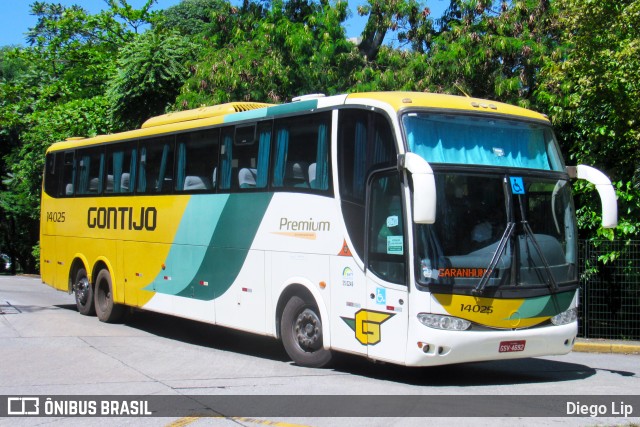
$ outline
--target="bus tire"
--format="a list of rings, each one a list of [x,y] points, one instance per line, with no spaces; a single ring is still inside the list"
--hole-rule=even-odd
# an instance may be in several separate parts
[[[109,271],[106,269],[102,269],[97,276],[94,289],[95,301],[95,307],[96,313],[100,321],[108,323],[115,323],[121,320],[125,312],[125,307],[119,304],[115,304],[113,300],[112,283],[111,277]]]
[[[80,268],[76,273],[75,279],[73,283],[73,290],[75,297],[77,309],[81,315],[91,316],[95,315],[95,311],[93,287],[89,281],[85,268]]]
[[[296,364],[306,367],[319,368],[327,366],[332,361],[332,355],[331,351],[323,348],[323,332],[321,320],[316,307],[298,296],[292,296],[285,306],[281,319],[281,332],[283,345],[287,353]]]

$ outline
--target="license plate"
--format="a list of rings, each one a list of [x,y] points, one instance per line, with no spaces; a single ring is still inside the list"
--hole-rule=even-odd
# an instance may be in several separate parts
[[[525,340],[519,340],[515,341],[506,341],[500,342],[499,349],[499,353],[506,352],[517,352],[524,351],[526,342]]]

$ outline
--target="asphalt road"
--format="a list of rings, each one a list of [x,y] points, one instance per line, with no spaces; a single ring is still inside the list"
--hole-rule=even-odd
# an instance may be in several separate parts
[[[77,313],[73,297],[42,284],[39,278],[0,276],[0,400],[13,396],[98,396],[121,395],[182,398],[200,402],[210,410],[187,416],[179,411],[164,417],[128,418],[80,418],[64,416],[32,418],[14,417],[0,418],[0,426],[29,425],[124,425],[183,426],[187,425],[246,426],[274,425],[282,427],[307,426],[474,425],[640,425],[640,355],[634,355],[575,352],[561,356],[427,368],[407,368],[384,364],[375,364],[361,358],[341,355],[332,369],[311,369],[298,367],[290,362],[280,343],[275,340],[154,313],[136,311],[123,324],[105,324]],[[236,409],[220,410],[221,401],[210,402],[214,398],[227,398],[247,403],[246,415]],[[558,402],[568,411],[583,406],[581,417],[565,417],[556,411]],[[620,417],[624,408],[634,411],[626,418]],[[427,407],[440,417],[425,417]],[[291,408],[290,414],[276,410],[280,406]],[[345,410],[347,405],[361,405],[361,409]]]

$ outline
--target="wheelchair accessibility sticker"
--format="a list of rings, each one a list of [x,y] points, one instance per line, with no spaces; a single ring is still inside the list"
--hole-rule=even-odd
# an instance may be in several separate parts
[[[513,195],[514,194],[525,194],[525,189],[522,177],[510,177],[510,181]]]

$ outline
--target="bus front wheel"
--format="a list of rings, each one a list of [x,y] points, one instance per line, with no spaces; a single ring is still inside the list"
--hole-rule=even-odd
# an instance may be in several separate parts
[[[287,353],[295,363],[301,366],[308,367],[318,368],[326,366],[331,362],[332,356],[331,351],[323,348],[323,334],[322,323],[316,307],[298,296],[293,296],[287,303],[283,311],[281,322],[281,326],[282,342]]]
[[[94,292],[95,296],[95,305],[96,313],[100,321],[108,323],[115,323],[122,319],[125,312],[125,308],[123,305],[115,304],[113,300],[112,283],[111,277],[109,271],[103,268],[98,274],[96,280]]]
[[[84,268],[80,268],[76,273],[75,280],[73,284],[73,289],[75,297],[77,309],[83,315],[91,316],[95,314],[94,298],[93,289],[88,279],[86,271]]]

